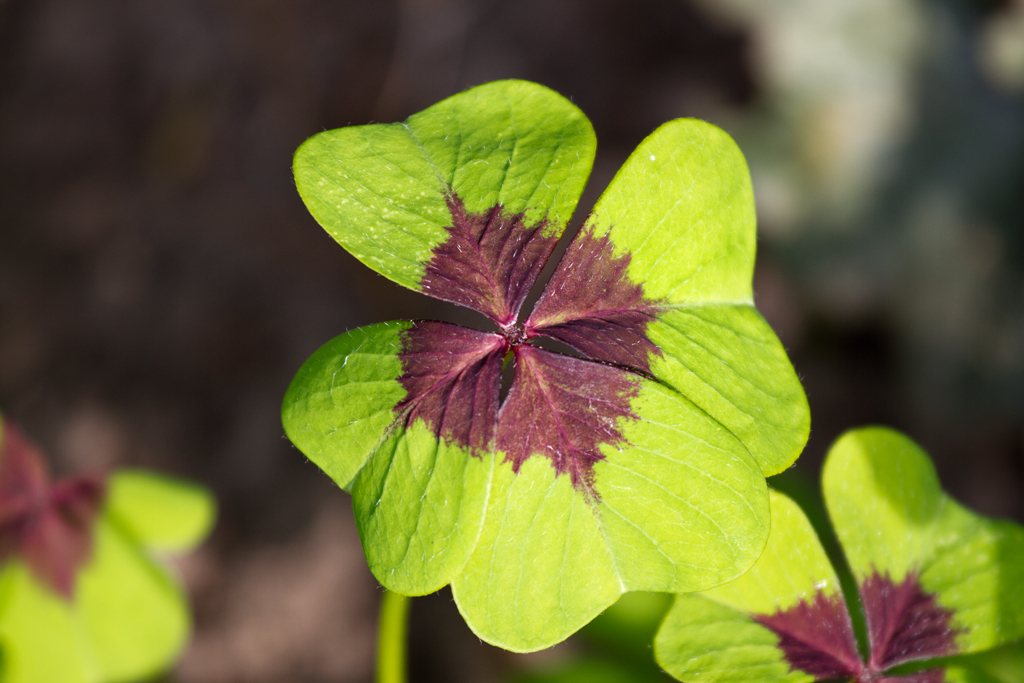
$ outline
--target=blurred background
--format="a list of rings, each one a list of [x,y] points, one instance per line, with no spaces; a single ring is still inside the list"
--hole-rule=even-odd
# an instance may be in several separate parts
[[[364,564],[347,497],[283,438],[278,405],[293,374],[318,345],[354,326],[409,316],[464,321],[467,314],[394,286],[347,255],[306,213],[290,176],[291,154],[308,135],[338,126],[398,120],[468,86],[507,76],[538,81],[570,97],[592,120],[599,140],[598,159],[575,226],[634,146],[664,120],[697,116],[722,126],[737,139],[752,168],[760,224],[755,300],[789,351],[810,399],[813,429],[806,453],[780,484],[813,499],[821,460],[832,439],[849,427],[882,422],[906,431],[935,457],[943,483],[956,498],[986,514],[1024,521],[1024,0],[523,0],[507,3],[463,0],[0,0],[0,407],[47,449],[57,474],[133,465],[193,478],[214,488],[222,513],[213,539],[178,566],[195,601],[196,638],[169,681],[188,683],[371,681],[379,589]],[[413,681],[539,680],[583,653],[624,642],[601,624],[551,651],[520,657],[481,644],[462,623],[447,591],[413,602],[411,655]],[[620,624],[647,623],[665,604],[655,595],[616,612]],[[580,681],[607,680],[593,670]]]

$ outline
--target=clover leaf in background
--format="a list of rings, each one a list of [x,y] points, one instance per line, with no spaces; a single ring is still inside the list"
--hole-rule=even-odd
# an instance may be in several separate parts
[[[500,81],[469,89],[399,123],[350,127],[317,134],[300,147],[293,162],[297,187],[312,215],[348,251],[373,270],[413,290],[479,311],[494,323],[491,333],[430,321],[388,322],[355,329],[329,342],[306,362],[289,387],[282,410],[284,429],[295,445],[352,495],[356,521],[370,569],[385,588],[405,595],[425,595],[451,583],[458,608],[479,638],[514,651],[531,651],[560,642],[630,590],[686,592],[732,580],[754,562],[766,542],[770,522],[765,478],[795,461],[807,438],[809,419],[805,396],[780,343],[753,306],[751,286],[755,246],[755,214],[748,170],[740,152],[725,132],[697,120],[677,120],[659,127],[628,159],[571,243],[533,311],[524,316],[523,304],[563,233],[590,173],[597,142],[584,114],[562,96],[532,82]],[[500,401],[500,375],[506,361],[515,364],[510,393]],[[561,354],[537,345],[542,338],[570,346],[576,355]]]
[[[866,651],[862,656],[838,578],[809,522],[797,505],[780,493],[772,492],[772,530],[765,552],[748,573],[731,582],[701,593],[677,596],[655,642],[657,661],[675,677],[693,683],[757,681],[795,683],[830,679],[919,683],[998,681],[998,666],[967,656],[1024,637],[1024,528],[1009,522],[991,520],[970,512],[943,493],[929,457],[907,437],[885,428],[864,428],[847,433],[834,444],[823,467],[823,492],[828,512],[854,578],[866,623]]]
[[[51,483],[43,456],[10,421],[0,420],[0,640],[0,680],[4,683],[37,683],[44,680],[65,683],[111,683],[143,679],[170,667],[185,645],[190,629],[190,614],[182,590],[151,553],[185,551],[199,543],[211,528],[215,513],[214,501],[207,491],[194,485],[140,471],[118,471],[106,478],[83,476]]]

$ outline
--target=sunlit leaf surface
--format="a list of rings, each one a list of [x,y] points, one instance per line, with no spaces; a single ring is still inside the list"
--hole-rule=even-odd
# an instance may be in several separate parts
[[[351,495],[369,568],[387,589],[425,595],[451,582],[457,605],[474,632],[489,642],[517,651],[542,649],[564,639],[629,590],[684,592],[705,589],[736,577],[757,559],[770,529],[766,477],[792,464],[806,441],[809,420],[805,396],[780,344],[751,302],[756,222],[749,176],[743,157],[727,134],[704,122],[680,119],[658,128],[630,157],[577,234],[532,312],[521,310],[526,297],[564,231],[590,173],[595,147],[593,130],[583,113],[558,94],[530,82],[502,81],[467,90],[399,123],[345,128],[318,134],[300,146],[294,162],[297,188],[313,215],[338,242],[369,267],[408,288],[479,311],[495,324],[489,333],[428,321],[389,322],[349,331],[320,348],[300,370],[285,396],[282,421],[291,440]],[[515,364],[511,390],[500,400],[500,376],[505,363]],[[543,337],[569,345],[578,357],[536,346]]]
[[[848,432],[832,447],[824,467],[823,486],[827,507],[855,580],[867,627],[867,653],[859,653],[847,604],[835,574],[813,529],[796,504],[781,494],[772,492],[772,531],[764,554],[744,576],[702,593],[679,596],[656,639],[656,656],[664,668],[681,680],[703,683],[760,680],[768,683],[840,680],[921,683],[992,681],[992,669],[979,660],[960,657],[1024,637],[1024,528],[1011,523],[990,520],[968,511],[943,493],[929,458],[910,439],[890,429],[868,428]]]

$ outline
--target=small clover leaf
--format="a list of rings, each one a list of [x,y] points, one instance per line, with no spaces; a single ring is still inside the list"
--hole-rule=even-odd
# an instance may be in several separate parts
[[[573,104],[546,88],[524,81],[501,81],[469,89],[399,123],[352,127],[317,134],[297,150],[294,167],[298,191],[318,222],[361,262],[405,287],[482,312],[496,325],[492,333],[427,320],[381,323],[350,331],[324,345],[300,368],[285,397],[281,418],[291,441],[352,495],[355,517],[370,568],[385,588],[408,595],[428,594],[450,583],[459,609],[474,632],[486,641],[516,651],[540,650],[564,639],[629,590],[684,592],[706,588],[736,577],[756,560],[768,537],[767,475],[790,466],[806,442],[809,420],[805,396],[781,345],[753,306],[751,288],[755,240],[753,199],[745,161],[729,136],[707,123],[686,119],[665,124],[641,144],[623,166],[570,246],[534,310],[525,316],[522,304],[566,227],[590,172],[596,144],[590,122]],[[504,402],[498,397],[503,363],[515,363],[513,384]],[[580,357],[555,353],[535,345],[541,337],[564,342]]]
[[[212,525],[215,507],[209,494],[201,488],[143,472],[120,471],[105,479],[84,476],[51,484],[42,455],[11,422],[0,420],[0,604],[0,641],[4,683],[56,681],[63,683],[101,683],[142,679],[168,668],[183,648],[190,629],[189,609],[178,585],[150,555],[150,551],[185,550],[201,541]]]
[[[885,428],[866,428],[847,433],[834,444],[824,465],[823,488],[827,508],[856,582],[866,622],[869,652],[864,658],[858,650],[851,618],[838,580],[813,529],[798,506],[783,494],[771,492],[772,530],[765,552],[748,572],[736,580],[704,592],[678,596],[655,641],[656,658],[675,677],[695,683],[740,681],[805,682],[831,679],[917,683],[996,681],[967,655],[1024,637],[1024,528],[1009,522],[989,520],[966,510],[943,493],[929,457],[907,437]]]

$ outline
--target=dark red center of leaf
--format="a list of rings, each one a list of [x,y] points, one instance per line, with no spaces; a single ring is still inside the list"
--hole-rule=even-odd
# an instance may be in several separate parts
[[[830,596],[818,591],[811,602],[801,601],[789,609],[772,614],[755,617],[758,622],[774,631],[780,638],[779,645],[792,668],[801,670],[819,679],[854,677],[861,673],[863,666],[857,648],[851,620],[841,593],[836,593]]]
[[[542,335],[561,341],[592,359],[613,364],[649,375],[651,354],[661,356],[661,350],[646,336],[647,325],[655,319],[658,303],[645,299],[641,285],[632,283],[626,275],[631,258],[629,253],[615,256],[608,234],[598,237],[585,227],[569,247],[526,324],[527,336]]]
[[[953,654],[956,650],[955,638],[958,632],[951,625],[953,612],[938,605],[935,595],[924,592],[916,575],[910,573],[901,583],[894,583],[887,574],[879,574],[876,570],[859,587],[864,606],[872,652],[870,662],[875,669],[883,670],[905,662]]]
[[[396,418],[406,424],[421,419],[436,437],[464,447],[477,456],[497,446],[517,473],[526,459],[539,453],[550,459],[557,473],[570,475],[573,486],[595,499],[593,464],[604,458],[601,445],[619,446],[624,440],[616,425],[619,418],[634,418],[629,403],[639,390],[640,374],[649,374],[649,354],[661,352],[646,336],[646,325],[655,318],[655,303],[645,300],[641,286],[628,281],[629,254],[616,256],[607,235],[597,239],[588,229],[576,236],[526,325],[517,325],[521,305],[558,241],[557,234],[547,235],[547,221],[527,227],[523,214],[509,214],[500,204],[481,214],[468,213],[462,200],[452,192],[447,201],[452,220],[448,239],[436,248],[420,283],[424,293],[483,312],[497,324],[501,335],[476,332],[445,323],[417,322],[402,335],[402,384],[408,394],[395,408]],[[544,336],[566,343],[587,358],[573,358],[537,349],[529,340]],[[516,365],[513,383],[499,417],[500,377],[504,358],[510,351]]]
[[[593,477],[593,465],[604,457],[600,450],[602,444],[617,445],[625,441],[615,425],[620,417],[637,417],[630,412],[630,401],[639,390],[636,378],[617,368],[549,352],[529,345],[516,346],[516,371],[512,388],[500,412],[497,444],[517,473],[524,461],[538,452],[550,459],[558,474],[569,474],[575,488],[586,491],[596,499]]]
[[[546,220],[532,226],[526,226],[523,213],[510,214],[500,204],[481,214],[468,213],[461,199],[453,192],[448,195],[447,202],[452,219],[448,239],[436,248],[419,284],[424,292],[434,297],[474,309],[490,317],[505,331],[513,330],[523,302],[558,242],[558,234],[545,234],[548,227]]]
[[[899,664],[949,655],[956,653],[955,632],[951,627],[952,611],[939,606],[934,595],[924,592],[916,575],[910,573],[902,583],[894,583],[888,576],[873,572],[859,587],[868,625],[871,653],[866,665],[858,654],[852,626],[845,602],[839,592],[827,598],[819,590],[811,601],[802,601],[789,609],[769,615],[756,615],[754,619],[780,636],[779,646],[792,669],[803,671],[820,680],[835,678],[853,679],[859,682],[940,683],[944,678],[943,670],[935,669],[902,676],[886,676],[886,671]]]
[[[394,410],[410,424],[417,419],[423,420],[436,437],[467,448],[476,456],[492,447],[497,419],[502,362],[507,346],[502,336],[472,330],[448,323],[418,321],[402,334],[403,346],[401,356],[403,371],[400,381],[408,393]]]
[[[43,456],[11,422],[5,420],[0,454],[0,561],[5,562],[15,556],[20,556],[39,580],[67,599],[73,596],[75,576],[91,555],[94,524],[104,497],[104,483],[97,477],[82,476],[50,484]]]

